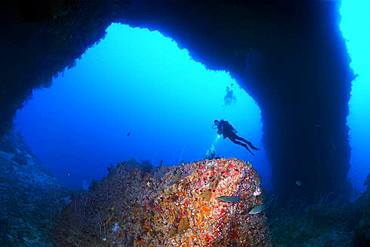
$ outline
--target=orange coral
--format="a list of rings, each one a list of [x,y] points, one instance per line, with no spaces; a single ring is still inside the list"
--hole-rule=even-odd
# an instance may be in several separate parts
[[[128,206],[115,209],[114,217],[107,215],[105,222],[110,224],[106,229],[112,229],[114,223],[118,222],[123,226],[116,232],[108,231],[104,236],[109,242],[129,246],[132,240],[135,246],[210,246],[226,246],[230,244],[237,246],[269,246],[268,233],[264,214],[250,215],[246,213],[256,205],[262,203],[261,193],[254,193],[261,190],[259,178],[251,165],[236,159],[217,159],[215,160],[206,160],[177,167],[168,168],[168,172],[164,176],[157,178],[149,176],[137,185],[138,192],[129,198],[135,202],[111,202],[117,205],[126,205]],[[219,196],[236,196],[241,198],[240,202],[231,203],[217,200]],[[112,179],[122,179],[123,172],[117,172],[120,176],[109,178]],[[148,180],[152,186],[147,186]],[[137,173],[136,178],[141,177]],[[129,179],[130,175],[124,178]]]

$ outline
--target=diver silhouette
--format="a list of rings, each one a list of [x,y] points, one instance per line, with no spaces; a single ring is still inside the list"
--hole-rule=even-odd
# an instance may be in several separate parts
[[[228,138],[234,143],[242,146],[246,148],[248,152],[254,156],[254,154],[251,150],[251,149],[255,150],[259,150],[258,148],[254,146],[251,142],[241,137],[236,134],[237,132],[234,128],[228,121],[222,120],[214,120],[214,126],[216,126],[218,130],[217,129],[217,133],[220,135],[222,134],[224,138]]]

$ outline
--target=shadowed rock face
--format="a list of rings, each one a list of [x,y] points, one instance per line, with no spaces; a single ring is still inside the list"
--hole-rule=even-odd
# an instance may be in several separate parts
[[[73,63],[87,48],[104,36],[104,30],[113,21],[157,30],[177,41],[180,46],[189,50],[194,59],[201,62],[211,69],[221,69],[228,70],[257,102],[262,110],[265,145],[273,171],[274,188],[285,197],[307,196],[313,198],[321,193],[332,192],[339,195],[347,191],[346,177],[349,165],[349,149],[347,135],[346,119],[352,75],[348,66],[348,58],[338,26],[338,11],[334,1],[300,1],[294,4],[287,1],[214,1],[166,0],[160,1],[142,0],[129,3],[122,1],[60,1],[57,5],[45,0],[42,6],[50,5],[44,9],[42,21],[16,6],[9,6],[7,20],[3,34],[1,49],[6,49],[2,67],[6,69],[1,73],[0,95],[2,130],[8,125],[15,111],[33,88],[48,83],[51,77]],[[294,185],[297,180],[302,181],[302,187]]]
[[[55,221],[56,216],[59,215],[69,199],[70,192],[57,183],[56,179],[48,174],[48,172],[42,168],[41,164],[24,143],[21,136],[11,132],[0,138],[0,224],[0,245],[12,247],[43,246],[51,246],[50,232]]]

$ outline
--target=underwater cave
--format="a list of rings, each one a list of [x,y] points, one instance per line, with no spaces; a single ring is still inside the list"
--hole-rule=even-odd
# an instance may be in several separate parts
[[[366,156],[370,137],[368,132],[369,118],[368,102],[369,82],[367,59],[370,55],[368,27],[370,6],[366,1],[196,0],[46,0],[28,1],[7,1],[0,10],[1,29],[0,116],[0,200],[0,246],[11,246],[86,246],[93,243],[97,246],[147,246],[151,245],[192,246],[351,246],[370,246],[370,167]],[[219,126],[212,126],[214,119],[228,119],[241,136],[249,140],[258,147],[253,156],[242,147],[222,138]]]
[[[16,111],[28,96],[32,88],[49,85],[53,76],[74,64],[74,60],[81,56],[85,50],[104,36],[106,28],[113,22],[157,30],[176,41],[180,47],[186,48],[194,59],[202,63],[208,68],[228,71],[254,99],[260,107],[263,121],[264,144],[272,171],[272,188],[283,197],[291,198],[302,197],[313,198],[323,193],[332,193],[338,195],[348,195],[350,190],[347,176],[350,154],[346,121],[352,76],[344,41],[338,27],[339,18],[338,5],[335,1],[294,2],[274,1],[234,1],[230,3],[205,1],[106,1],[102,2],[68,1],[55,3],[46,0],[30,6],[20,1],[21,8],[15,3],[4,8],[6,23],[3,33],[6,48],[3,52],[1,82],[1,105],[2,133],[9,127]],[[301,188],[294,185],[297,179],[306,185]]]

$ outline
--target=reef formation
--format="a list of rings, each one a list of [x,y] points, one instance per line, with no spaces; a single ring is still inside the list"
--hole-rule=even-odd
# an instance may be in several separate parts
[[[90,190],[72,201],[62,215],[54,233],[56,246],[209,246],[270,246],[270,238],[267,227],[265,213],[255,209],[262,208],[263,202],[259,177],[251,165],[236,159],[215,159],[196,162],[174,167],[163,167],[147,172],[124,163],[110,170],[110,174],[103,181],[93,184]]]

